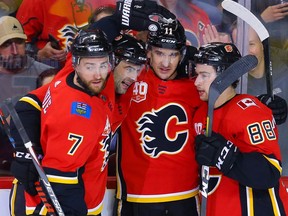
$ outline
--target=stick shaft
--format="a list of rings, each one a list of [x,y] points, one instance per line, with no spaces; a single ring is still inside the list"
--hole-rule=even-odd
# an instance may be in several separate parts
[[[51,215],[56,216],[56,212],[58,216],[65,216],[65,215],[56,196],[46,175],[38,159],[32,146],[33,146],[32,143],[29,138],[19,117],[10,99],[6,104],[14,123],[23,142],[28,152],[31,155],[32,161],[40,177],[40,180],[44,186],[46,193],[43,193],[39,194],[40,197],[44,204],[47,209],[48,213]],[[40,184],[36,186],[37,191],[39,190]],[[49,203],[47,198],[49,198],[52,202],[51,204]]]

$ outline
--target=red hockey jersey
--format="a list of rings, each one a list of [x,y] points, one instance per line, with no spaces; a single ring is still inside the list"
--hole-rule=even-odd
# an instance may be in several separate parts
[[[193,80],[183,79],[164,81],[155,76],[153,71],[150,68],[146,73],[142,73],[135,84],[133,89],[130,109],[120,128],[121,132],[120,136],[121,140],[118,153],[118,179],[117,198],[127,199],[127,201],[144,203],[147,202],[162,202],[185,199],[194,196],[198,194],[198,167],[195,160],[194,153],[194,141],[193,136],[190,136],[192,131],[192,118],[200,102]]]
[[[111,133],[106,133],[112,128],[108,126],[112,121],[112,112],[114,109],[115,96],[114,85],[114,79],[111,73],[104,89],[99,97],[99,98],[89,96],[80,89],[74,89],[70,86],[72,81],[70,76],[69,86],[66,83],[67,76],[73,71],[70,55],[64,68],[57,74],[51,83],[42,87],[32,91],[29,95],[22,97],[21,100],[27,102],[39,111],[46,109],[50,104],[49,96],[46,95],[47,89],[51,93],[51,88],[54,89],[56,95],[62,94],[65,89],[75,93],[67,93],[67,97],[60,99],[60,95],[59,97],[61,110],[65,112],[64,104],[66,104],[66,108],[67,114],[60,113],[61,119],[50,116],[50,121],[48,125],[52,125],[53,130],[59,131],[59,128],[63,128],[67,129],[67,133],[73,130],[73,127],[76,130],[80,129],[86,133],[85,140],[87,140],[87,134],[89,134],[90,140],[93,136],[93,142],[89,142],[89,148],[83,147],[83,142],[78,144],[86,149],[82,153],[75,155],[72,152],[72,155],[66,154],[66,157],[62,156],[58,157],[61,151],[51,149],[50,155],[55,158],[60,158],[64,160],[58,165],[63,165],[64,169],[57,167],[63,171],[70,169],[69,168],[69,163],[75,163],[71,160],[77,156],[77,163],[76,167],[85,162],[85,171],[82,177],[85,182],[85,199],[88,209],[88,214],[96,215],[100,213],[103,207],[103,201],[107,179],[107,170],[106,166],[108,161],[109,149],[109,144],[111,137]],[[39,202],[40,201],[38,197],[32,197],[28,194],[26,194],[26,205],[28,209],[27,213],[32,213]],[[46,149],[48,138],[57,139],[64,135],[64,130],[60,130],[61,134],[53,133],[56,137],[50,137],[49,132],[46,137],[43,135],[41,144],[43,144],[44,153],[47,154]],[[60,119],[56,122],[61,122],[62,117],[66,117],[65,116],[71,119],[72,123],[74,121],[71,116],[75,116],[75,124],[63,125],[55,124],[55,120]],[[87,105],[79,103],[73,111],[71,101],[78,98],[82,100],[88,101]],[[67,143],[75,141],[74,146],[74,150],[80,150],[77,146],[77,137],[72,136],[70,140],[68,136],[66,138]],[[95,108],[93,121],[85,117],[88,112]],[[44,156],[43,165],[44,167],[47,162],[49,167],[51,163]],[[86,123],[76,120],[77,116],[75,113],[79,112],[79,118]],[[106,122],[105,115],[108,112],[109,122]],[[57,104],[54,108],[54,112],[58,112],[58,107]],[[69,102],[68,98],[70,98],[71,110],[69,108],[68,110]],[[85,106],[89,107],[87,111],[83,112],[81,110],[86,109]],[[98,118],[97,114],[101,115],[101,118]],[[52,179],[52,183],[58,180]],[[95,128],[99,129],[94,132]],[[95,140],[98,135],[99,139]],[[55,151],[54,156],[51,154]],[[45,210],[42,211],[45,215]],[[80,116],[82,112],[83,117]],[[53,126],[53,124],[60,127]],[[62,150],[64,148],[59,146]],[[101,129],[103,133],[101,134]],[[46,96],[44,101],[45,94]]]
[[[232,141],[239,149],[242,154],[242,163],[237,162],[226,176],[221,173],[216,167],[210,167],[209,191],[207,202],[207,216],[221,216],[225,215],[242,216],[285,215],[284,211],[285,207],[287,215],[288,195],[284,186],[278,176],[282,169],[280,159],[281,159],[280,152],[277,140],[277,132],[271,110],[260,102],[254,96],[244,95],[238,95],[220,107],[214,110],[213,126],[213,131],[219,133],[228,140]],[[207,107],[207,103],[197,110],[193,121],[195,134],[205,133],[206,125]],[[263,161],[259,162],[251,157],[252,152],[259,153]],[[273,182],[275,187],[268,188],[262,185],[269,184]],[[249,157],[249,161],[244,161]],[[251,154],[248,157],[244,155]],[[261,177],[261,173],[265,175]]]
[[[78,182],[77,176],[71,176],[67,177],[64,175],[68,172],[77,174],[79,168],[85,166],[85,171],[83,175],[83,179],[85,186],[85,200],[90,210],[100,213],[99,209],[102,203],[105,191],[107,179],[107,171],[106,166],[108,161],[109,149],[112,134],[111,129],[111,122],[115,96],[114,89],[114,80],[112,75],[109,76],[107,86],[110,90],[110,95],[105,95],[91,96],[73,83],[74,72],[68,75],[68,76],[58,80],[54,80],[49,87],[42,104],[41,121],[41,144],[43,149],[44,155],[42,162],[44,168],[50,168],[59,171],[59,175],[47,173],[48,178],[50,182],[67,183],[73,184]],[[89,206],[92,201],[94,206]]]

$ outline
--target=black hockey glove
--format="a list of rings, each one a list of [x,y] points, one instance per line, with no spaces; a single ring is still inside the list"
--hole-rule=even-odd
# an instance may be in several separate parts
[[[176,19],[176,16],[163,6],[158,5],[155,1],[147,0],[117,0],[116,12],[111,16],[115,16],[115,18],[121,22],[122,29],[130,29],[138,31],[143,31],[145,30],[156,31],[160,26],[158,22],[159,16],[161,20],[164,16],[165,19]]]
[[[266,94],[263,94],[257,97],[260,101],[271,109],[275,120],[277,125],[279,125],[285,122],[287,117],[287,102],[282,98],[276,95],[274,95],[274,101],[273,99],[272,101],[270,96]]]
[[[186,45],[186,49],[183,57],[177,68],[177,73],[178,77],[190,77],[194,76],[194,67],[193,62],[195,53],[197,52],[197,48],[193,46]]]
[[[22,148],[16,148],[15,151],[15,157],[13,161],[12,160],[11,169],[10,167],[11,172],[14,176],[24,187],[27,192],[33,196],[37,194],[37,192],[35,186],[35,182],[39,180],[39,176],[37,171],[34,165],[30,155],[24,147]]]
[[[196,158],[197,162],[201,165],[212,166],[216,166],[223,174],[227,174],[233,166],[233,162],[234,163],[239,152],[238,148],[230,141],[225,139],[224,137],[219,134],[213,132],[211,136],[212,137],[207,137],[204,135],[198,135],[195,140],[196,144]]]

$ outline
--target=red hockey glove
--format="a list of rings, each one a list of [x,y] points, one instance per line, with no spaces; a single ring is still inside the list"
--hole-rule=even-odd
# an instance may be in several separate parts
[[[132,29],[137,31],[141,31],[148,30],[156,31],[155,27],[158,28],[161,26],[157,22],[160,16],[160,20],[164,17],[166,19],[176,19],[176,16],[163,6],[158,5],[155,1],[147,0],[118,0],[116,8],[116,12],[111,16],[116,16],[117,20],[121,21],[122,29]]]
[[[204,135],[198,135],[195,140],[196,144],[196,158],[197,162],[201,165],[212,166],[216,166],[223,174],[227,174],[233,166],[239,152],[238,148],[230,141],[225,139],[222,135],[213,132],[211,136],[212,137],[207,137]]]
[[[263,94],[257,97],[260,101],[271,109],[275,120],[277,125],[279,125],[285,122],[287,118],[287,102],[282,98],[276,95],[274,95],[274,101],[273,99],[272,101],[270,96],[266,94]]]

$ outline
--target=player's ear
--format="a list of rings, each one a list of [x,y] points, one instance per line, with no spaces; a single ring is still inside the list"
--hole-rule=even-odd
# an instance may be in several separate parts
[[[147,59],[151,59],[151,49],[148,49],[147,52]]]

